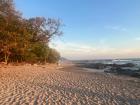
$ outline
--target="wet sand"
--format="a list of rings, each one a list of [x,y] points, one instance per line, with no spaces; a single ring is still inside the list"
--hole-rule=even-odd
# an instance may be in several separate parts
[[[140,79],[134,78],[130,78],[122,76],[116,76],[103,73],[89,72],[83,70],[83,69],[72,66],[59,67],[55,66],[37,66],[26,65],[22,66],[14,66],[0,67],[0,105],[140,105]]]

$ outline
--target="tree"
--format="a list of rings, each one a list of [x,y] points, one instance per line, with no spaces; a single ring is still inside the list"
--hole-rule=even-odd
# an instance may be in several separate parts
[[[3,58],[7,65],[10,56],[11,54],[11,49],[16,46],[15,41],[18,34],[17,33],[18,31],[17,30],[19,25],[18,24],[20,20],[21,16],[20,18],[20,13],[16,11],[13,4],[13,0],[5,0],[0,1],[0,7],[1,13],[2,13],[4,14],[0,14],[0,43],[1,41],[0,46],[1,47],[0,51],[4,57]]]
[[[62,33],[59,29],[61,25],[60,20],[51,19],[51,18],[46,19],[43,17],[38,17],[34,18],[31,18],[28,20],[30,25],[31,35],[32,33],[32,40],[30,41],[34,42],[38,42],[47,43],[51,40],[52,37],[61,35]]]
[[[52,19],[50,18],[46,19],[43,17],[38,17],[27,19],[22,18],[20,12],[16,11],[16,10],[13,4],[13,0],[1,0],[0,3],[0,11],[1,9],[0,16],[0,61],[5,61],[7,65],[8,62],[21,62],[25,61],[32,62],[46,62],[48,59],[48,55],[52,56],[54,54],[50,55],[49,52],[53,52],[48,46],[48,44],[53,37],[61,35],[62,33],[60,30],[60,28],[61,24],[59,20]]]
[[[36,62],[41,63],[46,63],[49,52],[49,47],[45,44],[41,43],[37,43],[33,45],[32,48],[30,52],[32,52],[36,57]]]
[[[48,58],[48,62],[51,63],[57,63],[58,62],[60,58],[60,54],[54,49],[50,48]]]

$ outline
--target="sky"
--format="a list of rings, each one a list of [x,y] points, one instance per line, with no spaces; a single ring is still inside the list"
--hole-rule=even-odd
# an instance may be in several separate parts
[[[60,53],[62,57],[69,59],[75,60],[86,59],[95,59],[128,58],[140,58],[140,0],[14,0],[16,8],[23,14],[23,17],[28,18],[39,16],[42,16],[46,18],[50,17],[53,18],[60,19],[63,25],[61,28],[64,34],[60,37],[53,38],[50,44],[50,47],[57,49]]]

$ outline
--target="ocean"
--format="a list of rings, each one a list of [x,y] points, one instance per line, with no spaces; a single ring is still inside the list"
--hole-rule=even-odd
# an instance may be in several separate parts
[[[137,65],[135,66],[140,68],[140,59],[136,58],[138,59],[107,59],[93,60],[80,60],[75,62],[80,63],[86,63],[90,64],[95,63],[110,64],[120,64],[118,65],[130,63]]]

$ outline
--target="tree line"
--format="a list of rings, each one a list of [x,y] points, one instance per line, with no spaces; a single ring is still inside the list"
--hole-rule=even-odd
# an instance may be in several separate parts
[[[0,3],[0,62],[5,62],[6,64],[10,62],[20,62],[39,63],[44,63],[48,62],[50,63],[54,63],[58,61],[60,57],[60,55],[56,50],[49,47],[48,45],[50,41],[53,37],[61,35],[62,33],[60,30],[61,23],[59,20],[50,18],[38,17],[28,18],[30,19],[23,18],[20,12],[16,10],[14,5],[13,0],[1,0]]]

